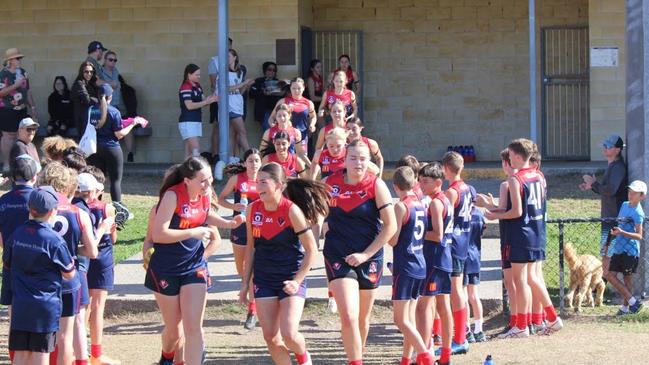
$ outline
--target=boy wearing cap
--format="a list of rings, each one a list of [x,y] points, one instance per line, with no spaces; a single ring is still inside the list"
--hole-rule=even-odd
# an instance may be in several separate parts
[[[643,237],[643,223],[645,215],[640,203],[645,198],[647,191],[647,186],[643,181],[635,180],[628,187],[628,201],[623,203],[618,215],[618,226],[612,227],[611,234],[617,237],[607,253],[610,258],[610,265],[606,277],[611,284],[624,298],[624,302],[617,315],[623,315],[629,313],[637,313],[643,307],[642,303],[633,296],[632,274],[636,272],[639,258],[640,241]],[[625,282],[618,280],[617,273],[622,273]]]
[[[35,136],[40,125],[31,118],[28,117],[21,120],[18,127],[17,138],[12,147],[10,153],[10,161],[14,161],[15,158],[20,155],[27,154],[31,156],[36,161],[40,161],[37,149],[33,142]]]
[[[44,365],[48,363],[48,354],[55,349],[55,335],[59,328],[59,318],[62,310],[61,295],[62,278],[72,278],[75,273],[74,261],[64,241],[51,227],[56,216],[58,200],[53,189],[46,186],[32,191],[29,200],[29,220],[16,229],[5,245],[6,254],[2,264],[11,268],[13,296],[12,301],[13,312],[11,318],[9,340],[9,351],[15,351],[14,364],[39,364]]]

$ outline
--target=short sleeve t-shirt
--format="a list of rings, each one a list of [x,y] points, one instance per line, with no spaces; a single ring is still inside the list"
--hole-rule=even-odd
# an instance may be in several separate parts
[[[26,109],[27,95],[29,84],[27,84],[27,87],[21,87],[0,98],[0,109],[19,111]],[[13,85],[16,81],[16,73],[11,72],[8,68],[3,68],[0,72],[0,89],[2,89]],[[27,77],[26,70],[20,68],[23,77]]]
[[[628,201],[625,201],[621,207],[617,218],[626,218],[631,220],[617,224],[621,229],[627,232],[635,232],[635,226],[644,222],[645,215],[640,203],[635,207],[631,207]],[[634,257],[638,257],[639,255],[640,242],[621,235],[617,235],[613,244],[609,249],[608,255],[625,254]]]
[[[39,162],[40,160],[36,146],[32,143],[27,144],[21,140],[17,139],[14,143],[10,151],[10,161],[14,161],[19,155],[27,154],[32,157],[35,161]]]
[[[11,267],[12,275],[12,288],[13,292],[11,326],[12,330],[44,333],[57,331],[59,327],[59,319],[62,311],[61,298],[61,285],[62,277],[61,272],[70,272],[74,270],[74,262],[64,240],[46,223],[31,220],[15,230],[4,249],[10,250],[8,262],[3,263]]]
[[[185,106],[185,101],[199,102],[203,102],[203,91],[200,84],[195,84],[188,80],[184,81],[179,90],[179,97],[181,113],[179,118],[179,122],[202,122],[202,115],[201,108],[190,110]]]
[[[119,140],[114,133],[122,129],[122,119],[121,114],[118,109],[111,105],[108,106],[106,122],[101,128],[97,129],[97,142],[98,146],[109,148],[115,148],[119,147]]]

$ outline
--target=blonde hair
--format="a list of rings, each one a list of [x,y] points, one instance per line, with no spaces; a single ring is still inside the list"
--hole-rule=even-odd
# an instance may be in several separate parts
[[[325,138],[327,142],[331,140],[339,140],[346,141],[348,136],[348,132],[342,128],[336,127],[327,132]]]
[[[71,147],[79,147],[74,140],[61,137],[62,136],[54,135],[56,136],[47,137],[43,140],[42,149],[48,158],[54,161],[61,161],[66,150]]]
[[[445,153],[442,159],[442,165],[446,167],[451,171],[456,174],[461,171],[464,166],[464,160],[462,156],[458,153],[454,151],[450,151]]]
[[[40,185],[49,185],[57,192],[68,195],[76,190],[77,184],[77,172],[74,170],[65,166],[61,163],[56,161],[52,161],[42,170],[42,178],[38,180],[41,182]]]

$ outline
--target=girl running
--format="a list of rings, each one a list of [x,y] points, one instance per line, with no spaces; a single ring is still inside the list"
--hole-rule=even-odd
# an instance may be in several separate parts
[[[325,136],[334,128],[339,128],[346,129],[345,107],[344,103],[340,101],[337,101],[332,104],[330,108],[330,112],[332,123],[327,124],[324,128],[320,129],[317,139],[315,147],[316,151],[320,150],[324,147],[325,141]]]
[[[334,72],[333,77],[336,72],[344,72],[346,76],[347,81],[345,85],[347,89],[351,90],[358,94],[360,93],[360,79],[357,73],[352,69],[351,64],[351,60],[349,55],[343,54],[338,59],[339,66]]]
[[[360,139],[369,146],[371,155],[372,158],[379,169],[379,176],[381,176],[384,168],[384,159],[380,150],[378,143],[374,140],[364,136],[363,137],[361,133],[364,128],[362,121],[358,118],[351,118],[346,121],[346,127],[349,133],[348,139],[348,143],[356,139]]]
[[[247,206],[246,215],[250,217],[247,224],[247,240],[244,278],[239,295],[241,303],[248,304],[251,278],[254,286],[254,296],[257,302],[259,318],[265,340],[272,359],[278,365],[292,365],[289,352],[294,352],[298,364],[312,364],[304,337],[298,331],[306,294],[306,277],[314,262],[317,249],[310,227],[317,217],[328,213],[328,187],[321,183],[309,180],[295,179],[287,180],[284,169],[276,163],[270,163],[262,167],[259,173],[257,186],[260,199]]]
[[[256,201],[259,197],[257,189],[257,179],[259,170],[261,166],[261,155],[258,149],[250,149],[244,154],[243,163],[227,166],[224,171],[228,174],[232,175],[219,195],[218,199],[220,204],[227,209],[232,209],[235,215],[244,214],[248,204]],[[246,250],[247,234],[245,225],[241,225],[231,231],[230,238],[232,245],[237,272],[243,279],[244,267],[244,259]],[[248,312],[244,327],[250,330],[254,328],[257,322],[256,315],[256,307],[254,297],[251,291],[248,307]],[[232,193],[234,194],[234,203],[230,203],[226,198]],[[249,203],[244,204],[245,200]]]
[[[331,105],[337,101],[341,101],[345,105],[346,117],[350,118],[354,118],[358,115],[356,97],[354,92],[345,86],[348,80],[345,72],[341,71],[334,72],[333,81],[333,88],[326,91],[324,95],[317,114],[321,117],[325,117],[325,111],[330,109]]]
[[[195,157],[190,157],[183,163],[172,167],[163,182],[159,195],[159,200],[151,228],[154,251],[150,259],[144,285],[153,291],[162,315],[165,326],[162,335],[162,353],[160,364],[173,364],[174,352],[181,337],[178,328],[181,321],[183,326],[185,363],[189,365],[197,365],[201,363],[204,348],[202,323],[209,280],[204,247],[202,241],[210,241],[208,247],[216,244],[221,239],[218,230],[204,225],[234,228],[242,223],[244,219],[239,216],[227,223],[211,209],[212,177],[211,170],[206,161]]]
[[[274,111],[274,116],[275,124],[264,132],[260,145],[259,150],[263,150],[269,147],[272,143],[272,141],[277,133],[281,131],[288,133],[290,140],[290,145],[289,149],[291,153],[295,153],[296,145],[298,142],[302,140],[302,134],[298,129],[294,128],[291,122],[291,118],[292,108],[287,104],[278,104]]]
[[[310,179],[316,179],[319,174],[324,178],[343,169],[345,165],[346,143],[347,133],[342,128],[334,128],[327,133],[326,140],[326,149],[316,151],[311,167],[310,174]]]
[[[369,156],[369,147],[361,141],[355,140],[348,146],[345,162],[345,172],[341,171],[328,177],[324,180],[332,189],[332,196],[329,202],[328,229],[325,237],[324,254],[330,288],[337,303],[340,316],[343,345],[350,365],[362,365],[362,355],[369,329],[371,311],[382,274],[383,262],[383,246],[396,233],[396,222],[390,194],[386,184],[374,174],[368,172]]]
[[[281,131],[275,134],[275,138],[273,140],[273,145],[261,152],[263,156],[262,163],[263,164],[270,162],[275,162],[284,168],[287,177],[298,177],[305,173],[307,170],[303,161],[294,154],[289,151],[290,141],[290,136],[285,131]]]
[[[298,142],[296,149],[297,155],[308,163],[308,159],[307,155],[308,149],[308,136],[315,132],[317,117],[315,111],[313,102],[302,95],[305,89],[304,81],[301,77],[296,77],[290,81],[290,95],[283,98],[278,101],[277,105],[286,104],[291,108],[291,120],[292,124],[301,134],[301,138]],[[273,121],[275,117],[275,112],[274,110],[269,119]]]

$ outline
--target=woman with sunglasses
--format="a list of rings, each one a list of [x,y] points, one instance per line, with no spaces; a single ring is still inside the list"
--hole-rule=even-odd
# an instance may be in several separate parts
[[[78,73],[71,89],[71,98],[73,106],[73,116],[74,124],[77,129],[79,138],[84,134],[87,122],[89,106],[98,105],[99,100],[98,95],[98,89],[96,85],[97,77],[94,66],[89,61],[84,61],[79,67]]]
[[[24,56],[15,48],[11,48],[6,51],[3,60],[4,67],[0,70],[0,131],[3,133],[0,141],[0,149],[4,171],[9,171],[9,154],[13,144],[16,139],[16,135],[20,121],[29,115],[35,118],[36,112],[26,72],[22,67],[22,60]]]

